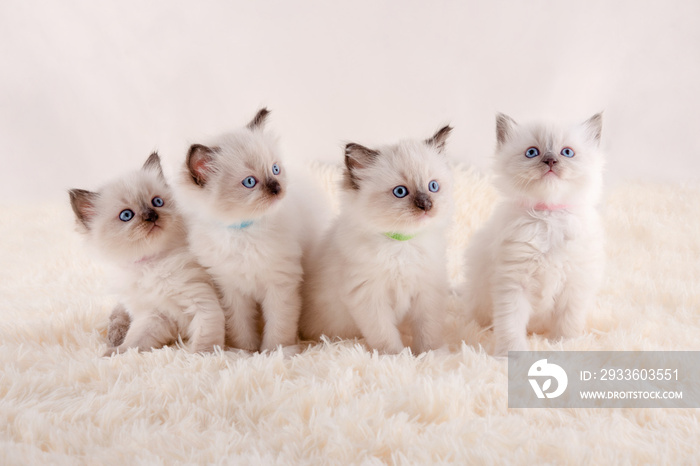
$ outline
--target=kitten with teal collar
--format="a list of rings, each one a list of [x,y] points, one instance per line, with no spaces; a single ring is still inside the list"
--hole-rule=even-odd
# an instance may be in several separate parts
[[[494,325],[495,355],[504,356],[511,350],[528,350],[527,331],[548,332],[551,339],[579,336],[583,329],[586,313],[593,305],[604,267],[603,238],[601,222],[596,207],[601,190],[604,159],[599,147],[603,117],[598,113],[583,123],[569,128],[539,123],[521,124],[500,113],[497,117],[497,147],[494,160],[495,183],[503,198],[486,225],[474,235],[466,254],[466,283],[462,292],[468,315],[483,326]]]
[[[87,243],[114,266],[114,282],[121,301],[112,314],[108,333],[111,345],[104,355],[123,352],[130,348],[146,351],[172,343],[182,338],[193,352],[207,352],[224,345],[224,314],[210,276],[188,249],[185,224],[163,175],[158,154],[153,152],[140,170],[114,181],[97,192],[75,189],[69,191],[70,200],[80,231],[85,235]]]
[[[222,305],[226,314],[227,343],[234,347],[250,351],[273,350],[281,346],[293,352],[297,337],[297,329],[301,303],[300,288],[303,274],[302,255],[316,234],[314,202],[299,185],[289,185],[287,168],[283,164],[275,138],[264,128],[269,112],[263,107],[246,126],[216,138],[207,144],[193,144],[187,154],[179,185],[179,196],[189,215],[191,249],[212,275],[222,295]]]
[[[404,140],[396,144],[373,149],[352,143],[347,145],[345,151],[345,174],[340,213],[319,245],[310,254],[303,288],[304,304],[300,326],[302,338],[318,340],[321,336],[348,338],[363,337],[370,348],[386,353],[399,353],[405,348],[399,328],[404,321],[410,322],[413,352],[419,353],[442,346],[448,284],[446,268],[446,232],[452,211],[452,175],[446,159],[445,144],[451,128],[446,125],[427,141]]]

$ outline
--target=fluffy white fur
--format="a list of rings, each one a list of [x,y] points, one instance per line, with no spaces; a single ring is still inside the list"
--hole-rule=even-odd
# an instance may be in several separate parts
[[[505,356],[509,350],[528,350],[526,331],[548,332],[551,339],[576,337],[584,327],[586,313],[593,305],[602,275],[604,262],[602,229],[596,206],[599,197],[602,178],[603,156],[599,148],[602,119],[600,113],[584,123],[569,129],[538,123],[520,125],[505,115],[497,116],[497,134],[498,144],[494,160],[495,184],[504,196],[491,218],[472,241],[466,255],[467,277],[463,293],[468,315],[474,318],[484,327],[492,324],[497,341],[495,354]]]
[[[486,354],[495,346],[494,334],[457,314],[456,300],[449,300],[447,341],[451,351],[385,356],[368,353],[359,339],[311,345],[289,360],[279,352],[267,354],[226,351],[202,355],[170,347],[140,354],[133,350],[114,358],[95,357],[105,346],[108,317],[117,300],[108,293],[109,279],[101,262],[94,259],[75,232],[69,204],[63,198],[60,203],[0,205],[0,463],[11,465],[44,464],[331,464],[698,464],[699,409],[508,409],[507,364]],[[588,314],[585,335],[555,342],[536,334],[527,337],[532,349],[577,351],[626,350],[700,350],[700,186],[696,184],[626,183],[615,186],[605,197],[603,213],[608,261],[596,311]],[[498,199],[490,180],[460,166],[454,170],[455,220],[448,239],[449,277],[455,287],[463,280],[462,254],[472,234],[488,217]],[[336,200],[335,182],[341,178],[340,166],[315,168],[316,178],[328,184],[328,198]]]
[[[179,197],[187,212],[191,249],[212,275],[222,295],[222,305],[226,314],[227,345],[250,351],[272,350],[280,345],[288,347],[296,344],[298,323],[301,305],[300,286],[303,274],[302,255],[318,229],[314,223],[317,213],[311,206],[316,204],[301,184],[289,184],[287,168],[282,163],[276,139],[263,127],[269,111],[261,109],[247,126],[219,137],[206,146],[195,144],[190,148],[179,184]],[[250,188],[243,184],[246,179],[255,181]]]
[[[313,250],[309,260],[303,288],[304,304],[300,328],[303,338],[318,339],[322,335],[345,338],[364,337],[370,348],[389,353],[399,353],[404,347],[399,327],[406,319],[412,327],[412,347],[416,354],[443,345],[443,329],[448,289],[446,270],[446,230],[452,211],[452,179],[443,146],[451,128],[445,127],[427,141],[406,140],[374,151],[353,143],[346,146],[346,172],[340,213],[320,245]],[[401,185],[409,193],[400,199],[392,191]],[[387,233],[414,236],[406,241],[387,237]],[[436,192],[429,191],[430,182],[437,182],[439,186]]]
[[[110,328],[112,334],[127,333],[111,340],[115,347],[108,348],[106,356],[132,348],[146,351],[177,341],[179,337],[189,341],[191,350],[197,352],[212,351],[215,346],[224,347],[224,315],[210,277],[187,248],[185,225],[162,173],[158,155],[153,153],[140,171],[129,174],[106,186],[96,193],[82,190],[70,190],[71,203],[77,218],[79,227],[86,237],[87,243],[114,265],[113,276],[115,290],[120,296],[121,304],[115,308],[113,324],[120,328]],[[131,213],[132,217],[127,222],[120,219],[121,213]],[[126,311],[128,319],[120,321],[119,316]]]

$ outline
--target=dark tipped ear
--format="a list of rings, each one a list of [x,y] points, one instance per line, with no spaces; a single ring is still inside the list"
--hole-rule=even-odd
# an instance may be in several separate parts
[[[165,178],[162,169],[160,158],[157,152],[153,152],[148,158],[142,167],[142,170],[151,170],[156,172],[161,180],[165,181]]]
[[[263,129],[267,118],[270,112],[267,108],[261,108],[249,123],[246,127],[252,130],[259,129]]]
[[[360,168],[365,168],[373,163],[376,158],[380,153],[376,151],[355,143],[348,143],[345,148],[345,162],[348,169],[353,170]]]
[[[345,164],[347,168],[347,179],[349,186],[355,189],[359,189],[358,178],[355,172],[359,169],[365,168],[371,165],[379,154],[379,152],[354,143],[348,143],[345,148]]]
[[[212,162],[217,148],[212,148],[198,144],[193,144],[189,150],[186,159],[186,166],[194,183],[200,186],[205,186],[212,171]]]
[[[446,141],[451,132],[453,128],[447,125],[440,129],[430,138],[426,140],[426,144],[434,146],[440,153],[444,153]]]
[[[502,113],[498,113],[496,117],[497,142],[499,146],[503,144],[509,137],[513,129],[517,124],[512,118]]]
[[[586,129],[587,133],[592,140],[597,144],[599,144],[601,136],[602,128],[602,112],[599,112],[587,120],[583,124]]]
[[[90,223],[96,214],[95,207],[95,201],[99,195],[96,193],[80,189],[73,189],[69,191],[71,206],[75,214],[77,219],[86,229],[90,230]]]

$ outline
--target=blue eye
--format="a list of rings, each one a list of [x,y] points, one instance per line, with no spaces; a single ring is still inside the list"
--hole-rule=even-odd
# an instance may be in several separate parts
[[[570,148],[568,147],[566,147],[560,151],[561,155],[566,156],[564,157],[570,158],[574,156],[575,155],[574,151]]]
[[[134,216],[134,212],[130,209],[126,209],[120,212],[119,218],[121,221],[126,222],[130,221]]]
[[[154,197],[152,200],[152,205],[155,207],[162,207],[164,204],[164,202],[162,198],[158,197]]]
[[[254,177],[250,176],[244,179],[242,183],[245,187],[249,188],[253,188],[257,183],[257,181]]]
[[[539,148],[534,147],[529,147],[525,153],[525,156],[529,158],[533,158],[541,154],[540,153],[538,149]]]
[[[429,183],[429,190],[432,192],[437,192],[439,189],[439,185],[437,181],[434,180]]]
[[[398,198],[402,198],[408,195],[408,189],[404,186],[398,186],[393,189],[393,194]]]
[[[280,172],[281,171],[279,166],[277,164],[273,164],[272,168],[273,174],[278,175]]]

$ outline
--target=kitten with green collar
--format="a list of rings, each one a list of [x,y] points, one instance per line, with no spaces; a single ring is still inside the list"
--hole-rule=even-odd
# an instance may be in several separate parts
[[[130,348],[146,351],[172,343],[182,338],[193,352],[210,352],[215,346],[224,347],[224,314],[211,278],[188,249],[185,224],[169,187],[164,178],[158,154],[152,153],[140,170],[120,178],[96,192],[79,189],[69,190],[71,205],[76,216],[78,228],[85,236],[87,244],[113,265],[113,282],[120,297],[120,303],[111,314],[109,330],[110,346],[104,355],[123,352]]]
[[[386,353],[397,353],[405,349],[398,326],[409,320],[412,330],[412,349],[416,354],[443,346],[443,329],[448,289],[446,266],[446,232],[453,208],[451,171],[446,160],[445,143],[452,128],[445,126],[427,140],[403,140],[396,144],[372,149],[353,143],[347,144],[345,151],[345,170],[340,213],[323,239],[310,253],[303,288],[304,304],[300,324],[302,338],[318,340],[321,336],[348,338],[363,337],[370,348]]]

